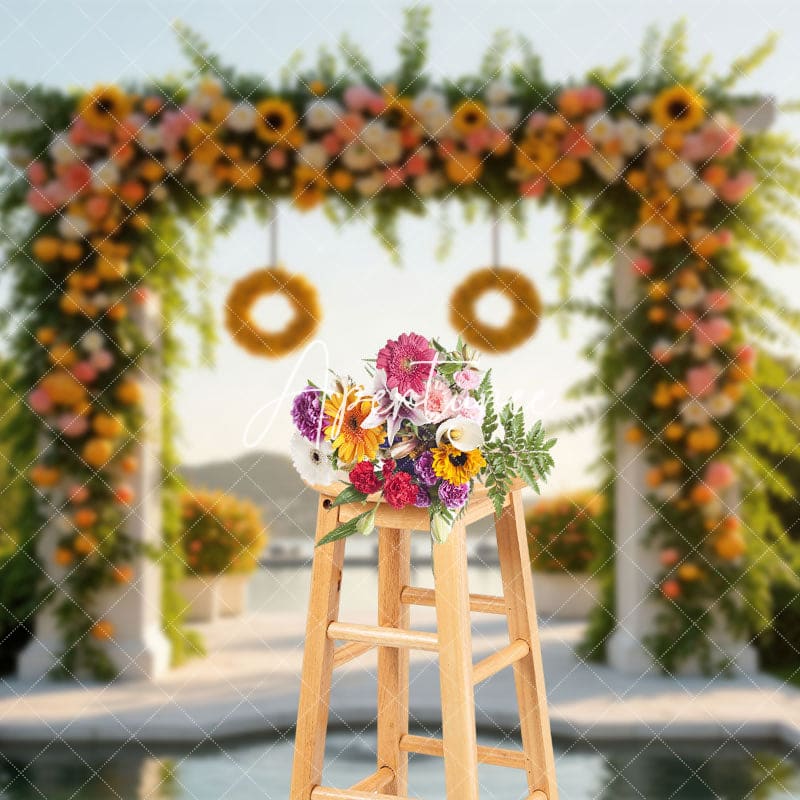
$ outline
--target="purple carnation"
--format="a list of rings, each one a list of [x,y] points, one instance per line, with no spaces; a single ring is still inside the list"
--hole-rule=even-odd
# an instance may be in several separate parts
[[[426,450],[418,457],[415,463],[415,470],[418,477],[426,486],[434,486],[439,479],[434,472],[432,467],[433,461],[433,455],[430,450]]]
[[[418,486],[418,494],[416,499],[414,505],[419,508],[428,508],[431,504],[431,500],[427,488],[423,486]]]
[[[322,407],[322,392],[308,385],[301,393],[296,396],[292,404],[291,413],[294,424],[303,437],[312,442],[316,442],[321,438],[324,427]]]
[[[461,508],[467,501],[470,489],[468,484],[455,485],[443,480],[439,486],[438,493],[440,499],[448,509],[453,510]]]

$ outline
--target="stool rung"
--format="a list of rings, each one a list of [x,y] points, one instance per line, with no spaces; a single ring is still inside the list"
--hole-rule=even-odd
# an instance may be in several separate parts
[[[495,596],[479,594],[470,594],[470,610],[474,612],[502,615],[506,615],[506,604],[504,598]],[[402,589],[400,601],[407,605],[435,606],[435,590],[407,586]]]
[[[473,682],[477,684],[485,680],[503,669],[527,656],[531,650],[528,642],[522,639],[517,639],[512,643],[483,659],[474,665],[473,672]]]
[[[438,636],[433,633],[378,626],[373,626],[351,623],[331,622],[327,629],[328,639],[355,642],[359,642],[373,646],[417,649],[434,652],[438,651]]]
[[[527,760],[524,752],[520,751],[477,745],[477,760],[481,763],[524,770],[527,769]],[[403,735],[400,740],[400,751],[432,756],[443,757],[444,753],[444,745],[442,739],[411,735]]]
[[[315,786],[311,793],[311,800],[414,800],[413,798],[405,797],[394,795],[378,794],[366,791],[357,791],[349,789],[338,789],[320,786]]]
[[[388,766],[381,766],[378,770],[349,788],[349,791],[376,792],[380,792],[394,779],[395,775],[394,771]]]
[[[333,664],[334,668],[342,666],[369,651],[373,649],[374,645],[360,642],[350,642],[352,643],[335,648],[334,653]]]

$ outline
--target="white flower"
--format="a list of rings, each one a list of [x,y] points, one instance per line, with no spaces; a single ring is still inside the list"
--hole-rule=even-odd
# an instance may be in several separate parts
[[[232,108],[226,120],[226,124],[228,128],[238,133],[245,133],[253,130],[258,118],[258,113],[251,103],[244,102],[240,102]]]
[[[636,234],[637,241],[642,248],[646,250],[656,250],[663,246],[665,242],[665,232],[663,226],[657,223],[646,223],[639,228]]]
[[[412,103],[412,109],[415,114],[425,120],[432,116],[437,117],[442,113],[447,111],[447,102],[445,97],[442,93],[432,89],[426,89],[416,96]]]
[[[49,521],[58,533],[65,534],[73,532],[75,528],[68,516],[59,513],[52,516]]]
[[[702,286],[697,287],[685,287],[677,289],[674,293],[673,297],[677,305],[684,309],[694,307],[703,300],[706,293]]]
[[[698,401],[693,399],[686,402],[681,409],[681,415],[685,423],[691,425],[702,425],[708,420],[709,414],[705,407]]]
[[[616,126],[617,130],[617,135],[620,141],[622,152],[626,155],[635,155],[642,149],[643,141],[643,127],[632,118],[626,117],[619,121]]]
[[[94,330],[90,330],[82,336],[80,342],[83,349],[89,353],[95,352],[103,348],[106,343],[106,339],[104,335],[98,331]]]
[[[713,395],[706,400],[706,406],[709,413],[713,416],[719,418],[727,416],[733,411],[734,405],[733,399],[727,394],[721,392]]]
[[[653,490],[653,494],[662,502],[668,502],[675,498],[680,491],[680,484],[675,481],[666,481]]]
[[[119,183],[121,177],[119,168],[117,164],[111,160],[105,160],[95,165],[92,170],[92,187],[97,190],[104,191],[116,187]]]
[[[165,201],[169,196],[167,189],[162,183],[152,188],[151,193],[150,193],[153,200],[161,202]]]
[[[695,341],[691,346],[690,350],[693,357],[694,358],[699,361],[704,361],[709,360],[715,351],[715,346],[708,342],[699,342]]]
[[[499,129],[505,131],[509,131],[517,125],[520,119],[520,113],[519,109],[513,106],[488,106],[488,115],[491,122]]]
[[[714,201],[716,196],[714,191],[709,185],[702,181],[690,181],[681,191],[681,196],[686,206],[691,209],[707,209]]]
[[[641,137],[642,143],[645,147],[649,147],[656,143],[659,140],[662,133],[661,129],[656,126],[646,125],[641,127]]]
[[[191,94],[187,100],[188,105],[202,112],[208,112],[222,94],[222,83],[215,78],[204,78],[196,90]]]
[[[436,433],[436,441],[438,446],[444,437],[456,448],[462,451],[474,450],[484,443],[481,427],[478,423],[464,417],[455,417],[445,421],[438,426]]]
[[[334,126],[342,114],[342,109],[340,105],[332,100],[319,99],[312,102],[306,110],[304,119],[307,129],[314,131],[323,131],[328,130]]]
[[[628,107],[635,115],[641,115],[648,110],[653,100],[652,95],[644,93],[633,96],[627,102]]]
[[[394,164],[401,158],[403,150],[401,137],[399,131],[387,131],[386,136],[374,146],[374,154],[378,160],[385,164]]]
[[[155,152],[163,150],[164,145],[163,134],[161,127],[154,125],[143,125],[136,135],[138,141],[144,150],[151,152]]]
[[[362,196],[371,197],[378,193],[383,186],[384,181],[381,172],[375,171],[366,176],[360,178],[355,181],[355,188]]]
[[[429,134],[439,137],[444,137],[452,133],[452,116],[448,110],[442,109],[441,111],[433,112],[422,118],[422,125]]]
[[[428,197],[440,190],[443,185],[443,179],[440,173],[430,172],[416,178],[414,182],[414,189],[417,194],[422,197]]]
[[[693,168],[682,160],[678,160],[671,163],[664,171],[664,177],[667,183],[672,189],[677,190],[681,189],[688,185],[695,177],[695,172]]]
[[[488,104],[495,105],[506,103],[513,94],[513,87],[509,81],[500,78],[491,82],[486,88],[484,95]]]
[[[595,152],[589,156],[587,160],[595,171],[601,178],[610,183],[618,180],[624,168],[625,164],[624,160],[621,155],[605,155],[601,153]]]
[[[49,153],[53,160],[58,164],[67,164],[72,163],[80,159],[80,153],[78,149],[70,143],[66,134],[61,133],[54,137],[49,146]]]
[[[440,514],[437,513],[432,516],[430,531],[433,539],[436,543],[441,544],[445,543],[452,530],[453,524]]]
[[[323,441],[318,445],[305,439],[299,432],[295,432],[290,442],[290,455],[294,466],[301,478],[310,485],[323,486],[334,482],[336,478],[331,459],[333,451],[329,441]]]
[[[89,224],[85,217],[67,214],[61,217],[58,222],[58,231],[63,238],[77,240],[85,237],[89,230]]]
[[[374,150],[378,147],[388,134],[390,130],[379,120],[374,120],[367,123],[361,131],[359,137],[362,143],[368,147]]]
[[[362,171],[372,166],[375,162],[375,157],[372,151],[363,144],[357,140],[348,144],[341,156],[341,160],[344,166],[353,171]]]
[[[299,148],[299,159],[305,164],[317,170],[322,170],[327,165],[329,158],[328,154],[323,145],[318,142],[312,142],[305,144]]]
[[[587,120],[586,127],[586,133],[588,138],[595,143],[604,143],[616,137],[617,133],[617,126],[609,116],[607,111],[602,111],[593,115]]]

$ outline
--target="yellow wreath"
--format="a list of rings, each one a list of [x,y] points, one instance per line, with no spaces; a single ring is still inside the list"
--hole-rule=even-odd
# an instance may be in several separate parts
[[[541,314],[541,303],[537,290],[531,281],[520,272],[510,268],[497,266],[481,269],[472,273],[455,289],[450,301],[450,320],[453,327],[459,330],[464,341],[477,349],[485,351],[504,352],[515,348],[531,337],[538,327]],[[513,307],[511,316],[505,325],[497,326],[484,323],[476,316],[476,303],[488,291],[496,291],[508,298]]]
[[[250,354],[272,358],[281,358],[304,344],[316,330],[322,315],[316,288],[304,277],[291,274],[279,267],[260,269],[246,276],[234,284],[227,299],[225,311],[225,325],[232,338]],[[285,329],[277,332],[266,331],[255,324],[251,315],[255,302],[262,297],[282,293],[293,307],[294,316]]]

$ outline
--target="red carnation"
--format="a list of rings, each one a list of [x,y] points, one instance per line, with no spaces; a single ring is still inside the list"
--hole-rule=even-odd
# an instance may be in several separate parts
[[[401,509],[406,506],[414,504],[418,494],[417,486],[412,481],[412,476],[405,472],[397,472],[387,478],[384,483],[383,494],[385,500],[395,509]]]
[[[361,461],[350,471],[349,476],[351,482],[356,489],[365,494],[370,494],[377,491],[381,488],[381,483],[378,477],[375,473],[372,463],[368,461]]]
[[[396,466],[396,462],[392,459],[388,459],[383,462],[382,467],[382,472],[384,479],[388,478],[394,471]]]

